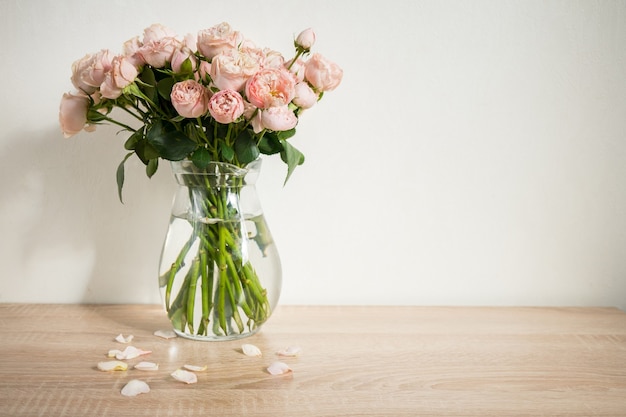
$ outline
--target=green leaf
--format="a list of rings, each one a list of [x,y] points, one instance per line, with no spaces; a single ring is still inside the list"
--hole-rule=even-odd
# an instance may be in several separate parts
[[[200,169],[206,168],[211,161],[210,154],[206,148],[202,147],[194,151],[190,158],[194,165]]]
[[[173,86],[176,82],[176,81],[173,77],[169,77],[161,80],[157,83],[157,88],[159,95],[163,98],[168,101],[171,101],[171,93]]]
[[[137,130],[128,138],[123,147],[127,150],[134,150],[136,147],[138,142],[140,142],[143,138],[143,130]]]
[[[174,161],[182,160],[197,148],[197,143],[180,131],[176,130],[174,126],[170,123],[165,121],[158,120],[147,129],[146,138],[148,143],[154,147],[158,152],[159,156],[167,160]]]
[[[260,152],[264,154],[269,155],[275,154],[283,151],[283,147],[275,132],[266,132],[258,143],[258,148]]]
[[[180,69],[180,73],[185,75],[194,73],[193,72],[193,68],[192,63],[189,57],[182,62]]]
[[[129,152],[124,158],[119,165],[116,172],[116,179],[118,191],[118,195],[121,203],[123,204],[122,191],[123,186],[125,178],[124,165],[126,161],[129,157],[133,155],[134,152]]]
[[[303,164],[305,159],[303,154],[289,143],[288,141],[282,139],[281,143],[284,149],[281,152],[281,159],[286,163],[288,167],[288,172],[284,184],[286,184],[291,175],[297,166]]]
[[[233,149],[233,148],[222,142],[220,145],[220,149],[222,156],[226,161],[230,162],[234,159],[235,153]]]
[[[146,175],[150,178],[155,174],[158,168],[158,158],[154,158],[156,159],[150,159],[146,167]]]
[[[136,143],[135,148],[135,152],[141,161],[146,165],[148,164],[150,160],[161,157],[160,156],[159,152],[149,143],[144,139],[143,139]]]
[[[89,108],[87,114],[87,121],[90,122],[97,123],[107,119],[106,115],[93,108]]]
[[[244,129],[239,135],[235,141],[234,145],[234,149],[237,156],[238,161],[242,164],[246,164],[255,160],[259,156],[260,152],[250,131]]]
[[[156,80],[155,75],[151,68],[147,66],[145,66],[139,77],[141,87],[140,88],[148,98],[154,102],[158,101],[158,96],[155,87],[157,84]]]
[[[277,136],[279,140],[285,140],[290,138],[294,136],[296,132],[296,129],[294,128],[291,129],[286,131],[280,131],[276,132]]]

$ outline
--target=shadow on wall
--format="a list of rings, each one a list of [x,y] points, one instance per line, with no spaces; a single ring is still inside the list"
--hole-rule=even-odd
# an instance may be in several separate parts
[[[157,272],[158,257],[169,217],[169,208],[174,185],[165,166],[150,180],[145,177],[142,163],[131,158],[127,164],[127,180],[124,191],[125,204],[119,203],[114,172],[124,155],[123,138],[116,137],[114,130],[99,126],[99,131],[91,134],[83,133],[65,140],[57,129],[50,129],[28,133],[21,132],[7,137],[0,159],[0,229],[2,233],[0,244],[0,258],[4,267],[0,279],[0,302],[135,303],[158,303]]]

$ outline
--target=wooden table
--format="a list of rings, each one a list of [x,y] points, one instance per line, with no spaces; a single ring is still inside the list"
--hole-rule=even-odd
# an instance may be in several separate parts
[[[155,330],[169,328],[161,307],[145,305],[50,305],[0,304],[0,416],[154,416],[330,416],[626,416],[626,313],[613,308],[525,308],[280,306],[260,333],[241,341],[199,342],[180,338],[165,340],[152,335]],[[123,347],[113,339],[120,333],[134,335],[133,345],[153,353],[127,362],[132,365],[144,359],[161,364],[157,372],[135,370],[102,372],[95,367],[111,349]],[[169,374],[185,364],[208,365],[208,371],[198,373],[198,383],[189,385],[174,380]],[[121,388],[131,379],[142,379],[150,385],[151,392],[130,398],[120,395]],[[265,367],[279,359],[291,366],[292,374],[270,376]],[[275,351],[296,344],[303,352],[295,358],[278,358]],[[240,352],[242,343],[252,343],[263,351],[263,357],[247,357]]]

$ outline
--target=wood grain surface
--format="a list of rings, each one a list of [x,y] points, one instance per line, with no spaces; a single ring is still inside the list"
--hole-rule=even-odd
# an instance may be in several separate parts
[[[152,335],[155,330],[168,328],[168,322],[160,306],[140,305],[50,305],[0,304],[0,416],[276,416],[388,416],[626,416],[626,313],[610,308],[346,307],[322,306],[281,306],[258,334],[240,341],[200,342],[180,338],[165,340]],[[128,361],[131,366],[144,359],[161,364],[157,372],[133,370],[102,373],[96,367],[110,349],[125,348],[113,339],[120,333],[135,335],[132,345],[153,352],[149,355]],[[208,370],[198,373],[198,383],[189,385],[176,381],[169,375],[184,364],[207,365]],[[142,379],[150,385],[151,392],[130,398],[120,395],[121,388],[131,379]],[[294,372],[272,377],[265,368],[278,359],[288,364]],[[252,343],[262,349],[263,357],[247,357],[240,352],[242,343]],[[274,352],[288,346],[301,346],[300,356],[280,359]]]

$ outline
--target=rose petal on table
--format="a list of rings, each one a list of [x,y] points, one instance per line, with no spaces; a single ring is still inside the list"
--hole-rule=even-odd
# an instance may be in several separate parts
[[[143,381],[134,379],[130,381],[122,388],[121,393],[122,395],[132,397],[142,393],[147,393],[151,391],[147,383]]]
[[[186,364],[182,367],[190,371],[197,372],[207,371],[207,366],[199,366]]]
[[[130,335],[126,337],[123,336],[123,334],[119,334],[115,339],[117,342],[125,344],[129,343],[133,340],[134,336],[132,335]]]
[[[122,354],[122,351],[118,349],[111,349],[113,350],[109,350],[107,356],[111,358],[115,358],[117,355]]]
[[[292,372],[292,369],[286,364],[282,362],[278,361],[273,363],[267,368],[267,371],[272,375],[280,375]]]
[[[156,371],[159,369],[159,365],[153,362],[142,361],[135,365],[134,368],[139,370],[146,371]]]
[[[279,356],[293,357],[298,356],[301,352],[301,348],[298,346],[290,346],[276,352]]]
[[[242,352],[247,356],[255,357],[259,357],[263,355],[262,354],[261,350],[256,346],[251,344],[244,344],[240,347],[242,348]]]
[[[197,381],[197,376],[192,372],[182,369],[178,369],[171,374],[172,377],[178,381],[185,382],[183,383],[189,384],[196,383]]]
[[[99,362],[97,366],[98,369],[102,371],[125,371],[128,369],[128,365],[124,362],[118,361],[119,360],[115,360],[113,361],[109,361]]]
[[[176,338],[177,336],[175,332],[171,330],[158,330],[154,332],[154,335],[162,338],[167,339]]]
[[[137,348],[133,346],[127,346],[124,351],[114,350],[110,350],[108,354],[109,357],[114,357],[119,360],[127,360],[136,358],[140,356],[152,353],[151,351],[145,351],[141,349]]]

